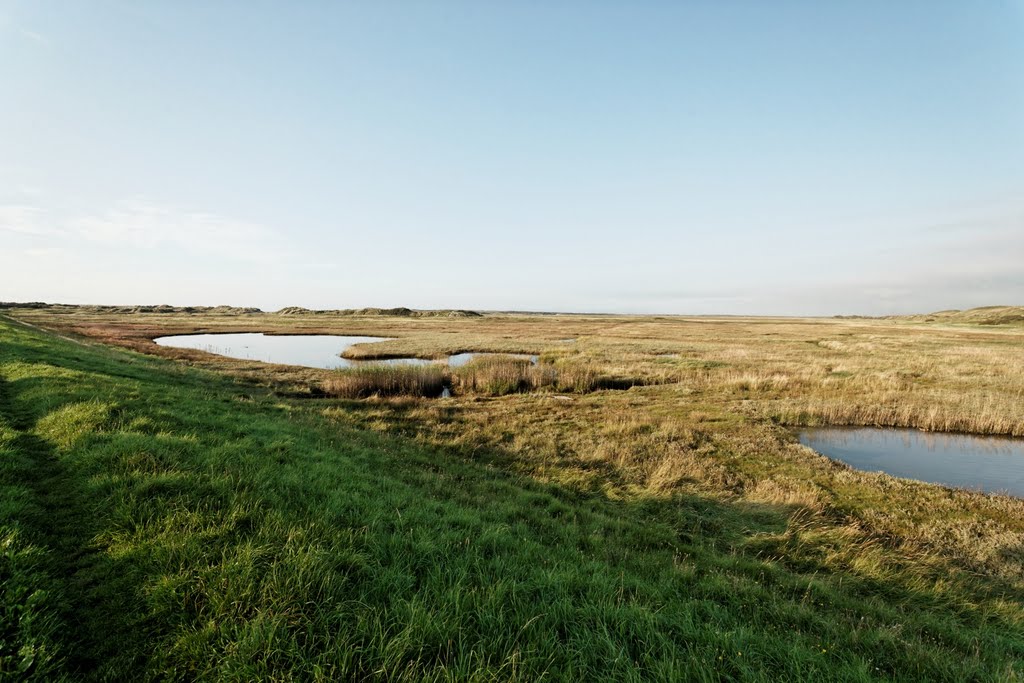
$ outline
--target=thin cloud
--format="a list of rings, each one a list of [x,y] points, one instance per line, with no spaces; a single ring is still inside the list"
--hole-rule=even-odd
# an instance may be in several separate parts
[[[8,29],[26,39],[36,44],[48,47],[52,44],[48,36],[41,33],[19,23],[6,14],[0,14],[0,31]]]
[[[15,193],[25,197],[41,197],[44,193],[43,188],[32,185],[20,184],[15,187]]]
[[[32,258],[51,258],[66,255],[67,251],[64,249],[57,247],[43,247],[41,248],[32,248],[24,249],[22,253],[26,256]]]
[[[823,275],[819,270],[802,271],[798,268],[777,276],[762,274],[763,281],[756,285],[654,290],[627,287],[618,293],[606,289],[601,295],[618,308],[649,311],[684,310],[705,313],[752,313],[826,315],[853,313],[875,315],[919,312],[993,304],[1024,304],[1024,210],[1006,206],[1003,211],[965,212],[951,221],[923,223],[916,228],[922,239],[879,250],[871,249],[861,258],[837,262],[834,271]]]
[[[235,260],[269,264],[281,262],[290,249],[288,244],[280,234],[266,226],[235,220],[212,213],[200,212],[183,212],[143,201],[122,201],[103,214],[75,219],[69,223],[69,229],[76,236],[84,240],[122,248],[153,250],[173,247],[196,253]]]
[[[51,43],[49,39],[42,34],[19,25],[17,28],[19,34],[28,39],[38,44],[49,47]]]
[[[16,233],[25,235],[44,236],[56,236],[64,233],[59,229],[45,224],[45,211],[38,207],[27,205],[0,205],[0,232]]]
[[[287,239],[280,233],[266,226],[233,219],[209,212],[180,211],[149,202],[135,200],[118,202],[106,212],[63,219],[56,218],[43,208],[26,204],[0,205],[0,232],[33,237],[44,241],[38,248],[65,247],[75,244],[99,244],[109,248],[152,252],[163,249],[174,249],[231,261],[265,264],[283,265],[290,261],[309,261],[308,257],[297,260]]]

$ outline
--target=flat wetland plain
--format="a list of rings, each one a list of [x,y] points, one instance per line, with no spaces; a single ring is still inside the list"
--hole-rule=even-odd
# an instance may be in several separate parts
[[[121,311],[96,307],[0,308],[0,582],[0,678],[168,680],[1018,680],[1024,676],[1024,501],[860,472],[829,460],[798,444],[795,428],[819,425],[899,426],[939,431],[1024,436],[1024,326],[1013,308],[890,319],[713,318],[490,314],[477,317]],[[441,357],[466,351],[538,355],[540,364],[486,359],[452,370],[395,367],[378,376],[244,361],[153,344],[154,337],[210,332],[355,335],[393,338],[348,349],[349,358]],[[440,381],[451,385],[453,397],[441,399],[415,395]],[[385,380],[398,396],[352,399]]]

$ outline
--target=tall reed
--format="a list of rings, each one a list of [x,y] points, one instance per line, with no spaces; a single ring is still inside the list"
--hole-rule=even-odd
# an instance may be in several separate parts
[[[527,359],[508,357],[477,357],[465,365],[452,370],[452,389],[457,393],[475,393],[495,396],[535,390],[555,384],[556,375],[554,369],[548,365],[534,365]]]
[[[354,398],[400,396],[439,397],[447,386],[456,395],[502,396],[517,393],[540,391],[553,391],[569,393],[587,393],[604,389],[624,389],[644,383],[641,379],[600,374],[594,366],[587,364],[565,364],[556,366],[549,364],[533,364],[527,359],[508,356],[481,356],[460,367],[450,368],[442,365],[408,366],[377,364],[339,370],[319,386],[324,394],[331,397]]]
[[[340,371],[322,384],[322,390],[329,396],[344,398],[364,398],[375,395],[383,397],[404,395],[409,396],[434,397],[441,395],[446,385],[446,369],[439,365],[407,366],[377,364],[361,367],[351,368]]]

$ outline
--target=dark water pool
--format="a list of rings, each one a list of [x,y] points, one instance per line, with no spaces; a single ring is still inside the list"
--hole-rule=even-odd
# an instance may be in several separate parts
[[[855,428],[808,428],[799,434],[801,443],[828,457],[864,471],[880,471],[894,476],[987,492],[999,492],[1024,497],[1024,439],[924,432],[907,429]]]

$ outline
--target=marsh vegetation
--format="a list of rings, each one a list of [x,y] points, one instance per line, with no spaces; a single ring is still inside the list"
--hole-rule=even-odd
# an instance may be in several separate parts
[[[1024,390],[1023,327],[900,320],[712,319],[489,315],[471,318],[381,316],[128,314],[78,310],[18,309],[18,322],[0,322],[0,484],[4,486],[0,671],[38,680],[142,678],[457,680],[617,679],[652,680],[1018,680],[1024,673],[1024,501],[853,470],[798,444],[795,429],[829,422],[1024,435],[1019,406]],[[539,363],[483,356],[460,368],[369,368],[353,373],[257,363],[153,345],[151,338],[199,330],[286,332],[392,337],[375,351],[399,356],[440,357],[466,349],[539,356]],[[344,378],[355,386],[325,399],[319,386]],[[452,399],[429,399],[439,382],[451,382]]]
[[[324,380],[314,391],[314,395],[324,394],[332,397],[353,398],[401,396],[428,397],[459,395],[505,396],[509,394],[535,392],[586,393],[608,389],[626,389],[646,383],[647,379],[641,377],[629,378],[604,375],[591,365],[567,362],[558,364],[535,363],[528,357],[499,354],[480,354],[469,361],[455,366],[428,363],[411,366],[369,362],[364,366],[341,370]]]
[[[435,364],[428,364],[421,366],[413,366],[378,364],[371,364],[363,367],[351,368],[334,374],[323,382],[320,388],[324,394],[334,397],[353,398],[404,396],[421,397],[437,397],[442,395],[449,381],[441,367]]]

